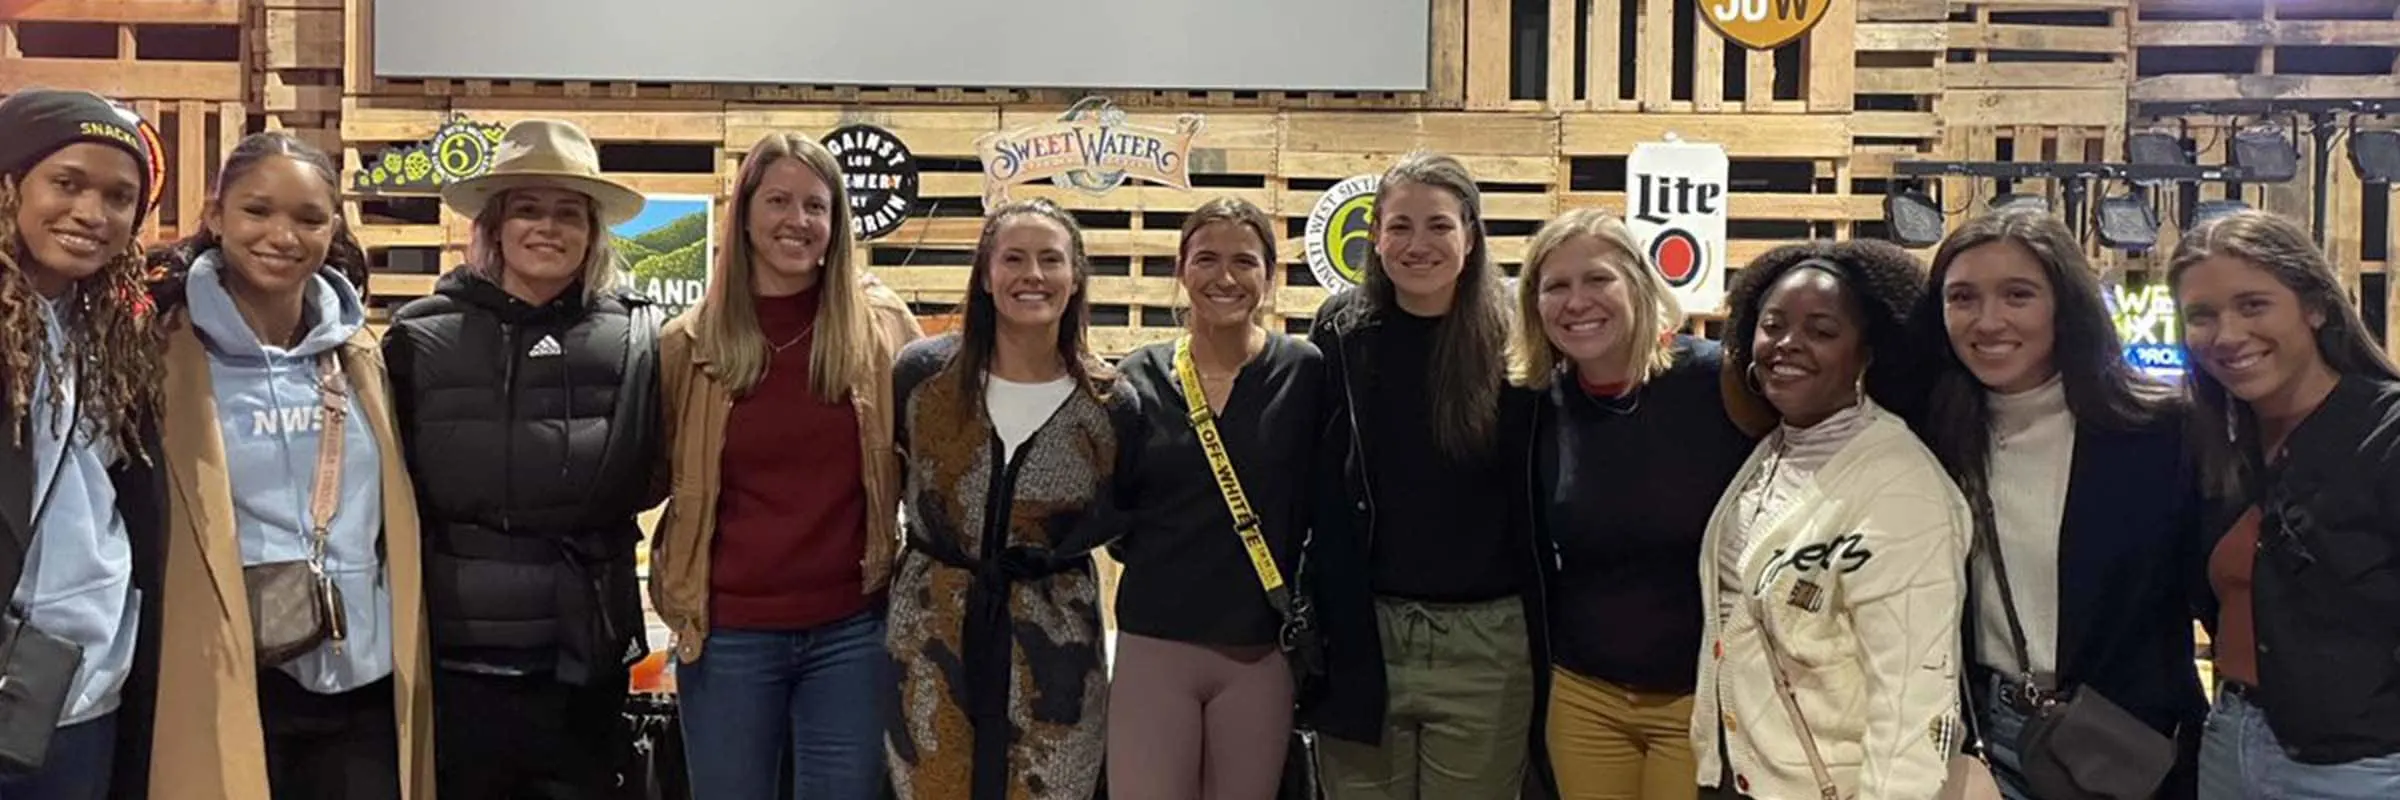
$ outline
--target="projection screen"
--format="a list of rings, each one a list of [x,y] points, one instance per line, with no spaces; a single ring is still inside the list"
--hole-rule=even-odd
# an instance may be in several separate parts
[[[373,0],[373,67],[379,77],[899,86],[959,86],[1289,91],[1422,91],[1428,88],[1431,0],[673,0]]]

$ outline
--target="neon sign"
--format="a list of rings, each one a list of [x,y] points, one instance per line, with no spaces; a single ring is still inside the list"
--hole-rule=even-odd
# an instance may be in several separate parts
[[[2179,378],[2186,369],[2174,299],[2164,284],[2133,287],[2110,285],[2104,288],[2104,297],[2112,321],[2124,345],[2126,359],[2137,368],[2158,378]]]

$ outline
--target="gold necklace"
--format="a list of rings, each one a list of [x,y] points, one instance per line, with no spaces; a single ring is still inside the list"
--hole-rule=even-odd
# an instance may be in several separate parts
[[[778,354],[795,345],[810,334],[816,324],[812,321],[801,332],[782,344],[770,344],[774,352]]]

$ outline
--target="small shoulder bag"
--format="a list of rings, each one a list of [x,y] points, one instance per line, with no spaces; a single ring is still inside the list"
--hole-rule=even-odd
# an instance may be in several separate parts
[[[349,394],[336,347],[317,356],[321,425],[311,501],[310,553],[307,558],[248,566],[244,571],[258,661],[269,668],[285,664],[331,640],[338,652],[347,639],[346,619],[341,594],[325,567],[331,524],[338,499],[344,439],[343,424],[347,416]]]
[[[2006,616],[2020,674],[2007,693],[2012,704],[2026,716],[2026,723],[2017,745],[2021,770],[2034,794],[2047,800],[2138,800],[2151,797],[2175,765],[2175,742],[2087,686],[2075,687],[2061,703],[2058,690],[2032,673],[2027,641],[2014,601],[1989,502],[1979,501],[1975,509],[1978,544],[1989,557]]]

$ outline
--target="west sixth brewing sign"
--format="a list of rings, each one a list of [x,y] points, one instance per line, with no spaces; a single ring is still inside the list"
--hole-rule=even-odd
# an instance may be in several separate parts
[[[1831,4],[1841,0],[1697,0],[1701,18],[1731,42],[1753,50],[1773,50],[1791,42],[1806,34],[1826,16]]]
[[[1717,310],[1724,300],[1729,188],[1729,158],[1721,145],[1668,141],[1640,143],[1627,160],[1627,202],[1626,225],[1688,314],[1704,314]]]
[[[1193,139],[1203,126],[1199,115],[1181,115],[1172,129],[1128,124],[1125,113],[1104,98],[1092,97],[1078,102],[1053,122],[983,135],[974,143],[984,169],[986,206],[1006,202],[1008,186],[1048,178],[1060,186],[1075,188],[1094,195],[1105,194],[1133,178],[1185,190],[1190,187],[1188,158]]]

